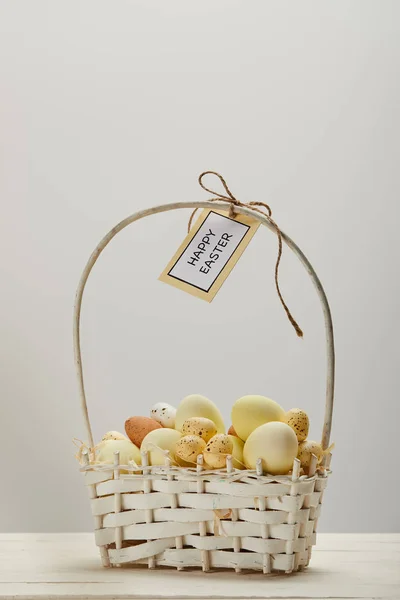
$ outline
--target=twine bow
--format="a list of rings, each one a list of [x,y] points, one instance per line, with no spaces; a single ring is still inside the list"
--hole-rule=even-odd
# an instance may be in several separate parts
[[[261,202],[254,201],[246,203],[242,202],[235,197],[230,190],[225,180],[219,173],[212,171],[206,171],[200,174],[198,181],[201,187],[206,191],[214,195],[209,201],[218,201],[223,200],[229,203],[229,218],[235,218],[235,206],[240,206],[250,208],[266,217],[274,228],[276,232],[278,240],[278,253],[275,268],[275,283],[278,296],[290,322],[294,328],[299,337],[303,337],[303,332],[292,315],[281,293],[279,283],[279,267],[281,259],[283,246],[282,241],[282,234],[277,224],[272,218],[272,211],[268,204]],[[215,191],[205,186],[203,182],[204,176],[209,174],[216,176],[223,185],[226,195]],[[196,208],[191,215],[188,224],[188,232],[190,231],[194,217],[198,209]]]

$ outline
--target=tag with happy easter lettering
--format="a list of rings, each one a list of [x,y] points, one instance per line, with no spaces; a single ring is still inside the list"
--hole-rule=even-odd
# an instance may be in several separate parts
[[[259,227],[260,222],[252,217],[237,214],[232,218],[224,211],[205,209],[169,263],[158,279],[206,301],[211,302],[241,256]]]

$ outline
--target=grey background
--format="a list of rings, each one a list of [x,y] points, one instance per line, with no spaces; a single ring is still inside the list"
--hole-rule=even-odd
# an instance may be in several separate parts
[[[2,285],[1,336],[1,418],[3,450],[0,528],[4,531],[88,531],[92,525],[87,497],[73,454],[72,437],[83,437],[72,355],[72,305],[77,282],[87,258],[104,233],[131,212],[163,202],[206,199],[196,180],[200,170],[220,170],[239,199],[268,201],[279,224],[298,243],[314,265],[325,286],[333,311],[337,348],[337,392],[332,440],[336,442],[331,479],[319,528],[323,531],[400,531],[398,503],[399,359],[398,279],[399,157],[399,3],[394,1],[227,1],[53,1],[0,2],[1,161],[0,196],[2,205],[0,266]],[[312,415],[312,438],[319,438],[323,414],[325,366],[323,320],[317,297],[308,276],[288,250],[284,252],[280,281],[286,300],[306,333],[303,341],[297,339],[280,305],[272,282],[277,239],[264,229],[258,233],[211,306],[156,280],[185,235],[188,210],[150,217],[120,234],[101,258],[88,285],[83,308],[83,344],[89,406],[97,439],[108,429],[121,429],[128,415],[147,414],[154,401],[176,403],[188,393],[204,393],[216,402],[229,422],[230,407],[237,397],[251,392],[269,395],[287,408],[302,406]]]

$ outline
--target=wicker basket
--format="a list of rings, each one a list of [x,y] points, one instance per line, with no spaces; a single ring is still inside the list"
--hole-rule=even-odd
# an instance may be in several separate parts
[[[300,465],[296,458],[290,476],[263,476],[260,459],[255,470],[237,470],[232,467],[232,459],[228,456],[226,469],[209,471],[203,469],[202,456],[198,456],[197,469],[174,467],[167,456],[165,466],[149,467],[147,453],[142,453],[142,465],[121,465],[116,452],[114,465],[92,465],[86,452],[82,469],[88,490],[95,523],[95,540],[104,566],[118,566],[126,563],[145,564],[151,569],[161,566],[175,567],[179,570],[195,567],[208,571],[214,568],[261,571],[266,574],[276,571],[290,573],[308,565],[315,540],[317,524],[330,464],[330,455],[326,456],[323,468],[317,468],[315,458],[307,475],[300,475]],[[80,317],[83,292],[89,275],[100,254],[116,234],[130,224],[149,215],[181,208],[217,208],[228,211],[230,204],[224,201],[207,202],[182,202],[163,205],[136,213],[118,224],[104,237],[91,256],[82,275],[77,292],[74,319],[74,346],[82,409],[89,445],[94,445],[85,396],[80,345]],[[325,418],[322,436],[322,447],[328,448],[331,427],[334,385],[334,348],[332,323],[329,306],[322,286],[310,263],[294,242],[282,232],[282,238],[298,257],[314,283],[321,301],[325,319],[327,348],[327,381]],[[236,206],[235,211],[255,218],[268,228],[275,230],[268,218],[248,207]]]

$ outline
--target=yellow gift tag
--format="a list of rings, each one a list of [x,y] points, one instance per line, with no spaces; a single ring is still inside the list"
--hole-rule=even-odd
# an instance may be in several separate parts
[[[232,219],[226,212],[210,209],[205,209],[158,279],[206,301],[211,302],[241,256],[259,227],[260,221],[245,215],[235,215]]]

